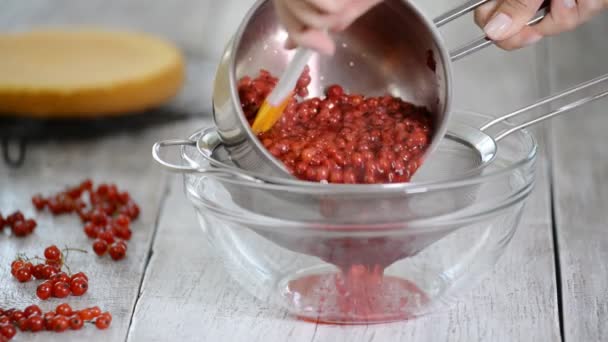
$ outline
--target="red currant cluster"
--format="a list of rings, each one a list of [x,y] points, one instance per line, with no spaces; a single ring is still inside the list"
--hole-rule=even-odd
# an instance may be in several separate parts
[[[55,215],[67,213],[77,213],[85,224],[84,231],[88,237],[94,239],[93,248],[97,255],[102,256],[108,253],[113,260],[120,260],[126,256],[127,248],[126,241],[130,240],[132,233],[130,225],[132,220],[137,219],[140,213],[139,207],[131,198],[129,192],[122,192],[113,184],[100,184],[95,190],[92,180],[86,180],[78,186],[73,187],[47,198],[37,195],[32,198],[32,202],[39,211],[47,208]],[[88,192],[88,206],[81,197]]]
[[[30,234],[34,231],[37,226],[37,222],[33,219],[25,219],[24,215],[20,211],[16,211],[10,215],[5,218],[0,214],[0,234],[7,225],[11,229],[13,234],[18,237],[24,237]]]
[[[110,312],[103,312],[97,307],[88,308],[81,310],[73,310],[68,304],[64,303],[59,305],[55,310],[44,313],[37,305],[33,305],[29,306],[22,311],[14,309],[5,309],[0,308],[0,342],[12,339],[17,334],[17,328],[23,332],[29,331],[34,333],[45,330],[59,332],[63,332],[69,329],[74,330],[79,330],[87,323],[95,324],[98,329],[106,329],[110,326],[112,319]]]
[[[35,257],[34,259],[45,261],[34,266],[28,257],[20,256],[11,264],[11,274],[20,282],[28,282],[33,278],[45,281],[37,287],[36,295],[41,299],[45,300],[51,297],[64,298],[70,295],[77,296],[82,296],[88,291],[88,277],[82,272],[77,273],[70,276],[61,270],[64,265],[67,269],[66,260],[66,255],[68,251],[77,251],[79,250],[65,248],[63,252],[57,247],[53,245],[46,248],[44,252],[44,258]]]

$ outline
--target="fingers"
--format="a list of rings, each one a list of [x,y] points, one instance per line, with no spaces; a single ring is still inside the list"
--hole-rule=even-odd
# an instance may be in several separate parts
[[[329,54],[333,54],[335,50],[335,45],[329,36],[325,31],[340,31],[345,29],[360,16],[383,0],[274,0],[275,8],[280,19],[289,35],[289,38],[285,45],[288,49],[299,45],[314,49],[322,53]]]
[[[530,0],[505,0],[503,1],[492,1],[479,8],[475,14],[475,21],[498,46],[507,50],[517,49],[534,43],[545,37],[573,30],[582,23],[588,20],[603,9],[608,8],[608,1],[604,0],[552,0],[550,10],[542,21],[530,27],[526,25],[534,16],[542,1]]]
[[[550,11],[541,22],[533,26],[533,29],[540,35],[545,36],[549,36],[572,30],[578,26],[581,21],[580,18],[579,9],[575,0],[558,0],[552,2]]]
[[[383,0],[352,0],[350,4],[346,7],[337,24],[330,26],[334,31],[341,31],[345,29],[352,24],[355,20],[368,11]]]
[[[502,0],[497,5],[495,1],[488,3],[478,10],[482,13],[485,20],[481,21],[483,29],[488,37],[496,41],[504,41],[520,33],[527,24],[535,15],[542,4],[543,0]]]
[[[319,30],[334,26],[338,20],[338,16],[334,15],[330,12],[324,12],[308,3],[307,1],[298,0],[296,1],[284,1],[285,6],[289,11],[298,21],[308,28],[319,29]]]
[[[318,9],[319,11],[327,13],[337,13],[343,10],[352,0],[296,0],[296,1],[308,3]]]
[[[276,12],[289,35],[289,40],[285,43],[286,48],[294,48],[297,46],[304,46],[318,51],[324,54],[333,54],[335,50],[335,45],[328,35],[322,31],[317,29],[311,28],[304,22],[297,17],[287,4],[290,1],[276,0],[274,1]],[[303,2],[302,0],[298,0],[298,2]]]

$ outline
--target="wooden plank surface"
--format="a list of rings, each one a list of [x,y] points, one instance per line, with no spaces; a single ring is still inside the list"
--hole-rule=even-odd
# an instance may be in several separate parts
[[[512,341],[525,340],[556,341],[560,339],[547,169],[543,154],[539,168],[538,182],[518,231],[506,253],[493,272],[449,309],[436,315],[409,322],[375,326],[347,327],[319,326],[294,320],[283,312],[246,294],[225,272],[211,250],[175,177],[168,186],[170,196],[163,202],[165,174],[151,161],[149,150],[152,142],[161,138],[183,137],[203,124],[199,119],[190,122],[149,129],[142,133],[84,142],[65,142],[36,147],[28,158],[28,164],[19,173],[0,167],[0,211],[27,205],[31,193],[56,189],[61,181],[79,180],[84,173],[100,180],[112,179],[129,189],[141,203],[144,215],[129,251],[129,259],[119,266],[105,261],[87,262],[92,256],[74,258],[75,265],[92,274],[91,293],[81,299],[83,305],[96,304],[111,310],[115,316],[112,329],[102,333],[92,330],[59,335],[41,334],[39,340],[126,339],[133,341],[161,341],[181,339],[187,341],[377,341],[396,340],[429,341]],[[218,2],[212,0],[167,2],[142,0],[118,1],[33,0],[12,2],[0,12],[0,28],[19,29],[35,24],[96,23],[143,29],[161,34],[177,42],[189,55],[189,86],[174,104],[180,110],[191,113],[209,112],[210,86],[216,60],[226,39],[252,0],[234,0]],[[496,115],[528,103],[548,91],[537,84],[543,83],[545,50],[533,48],[510,54],[489,49],[458,63],[455,71],[457,107]],[[602,320],[606,321],[606,299],[600,290],[605,287],[606,272],[591,262],[598,257],[605,257],[605,240],[577,240],[575,232],[560,232],[560,245],[565,238],[578,242],[565,245],[572,251],[560,255],[562,262],[573,264],[571,273],[563,284],[570,289],[564,299],[571,309],[570,315],[565,312],[567,339],[575,341],[602,337]],[[80,228],[75,220],[44,217],[36,235],[25,241],[1,240],[8,248],[0,249],[0,293],[6,294],[9,305],[21,305],[34,298],[22,296],[32,285],[17,285],[7,275],[7,266],[17,249],[37,249],[55,239],[49,228],[54,221],[69,232]],[[462,42],[462,37],[478,32],[466,21],[445,32],[451,46]],[[576,210],[590,209],[586,200],[597,197],[595,206],[600,209],[606,192],[595,189],[575,193],[581,204]],[[449,6],[449,0],[421,3],[430,13],[437,14]],[[77,233],[61,237],[78,246],[89,247],[79,229]],[[590,269],[603,275],[602,279],[580,277]],[[161,212],[157,238],[152,242],[155,218]],[[589,217],[587,229],[596,231],[601,227]],[[596,312],[577,317],[587,305],[594,307]],[[581,134],[578,148],[583,149],[586,135]],[[572,179],[568,172],[554,178]],[[567,152],[581,157],[580,150]],[[572,189],[563,188],[562,193],[571,193]],[[146,269],[146,262],[150,252],[152,257]],[[565,134],[568,126],[564,124],[561,135]],[[601,169],[594,169],[599,180]],[[537,131],[542,140],[543,128]],[[200,62],[200,58],[211,58],[206,62]]]
[[[45,310],[53,309],[60,302],[68,302],[75,308],[82,308],[96,305],[111,312],[114,317],[111,329],[101,332],[91,326],[77,332],[69,332],[62,335],[46,332],[33,335],[25,333],[19,335],[19,340],[33,340],[46,341],[57,338],[66,341],[117,341],[125,339],[141,280],[149,255],[149,249],[154,233],[159,206],[166,189],[165,177],[150,158],[150,145],[160,133],[158,129],[151,132],[144,132],[113,136],[100,139],[66,142],[48,142],[42,145],[30,146],[25,164],[21,169],[9,169],[0,162],[0,209],[4,215],[20,208],[28,217],[35,217],[39,224],[34,234],[24,239],[0,234],[0,307],[16,307],[22,309],[28,305],[38,303]],[[133,225],[134,234],[128,246],[128,257],[120,262],[113,262],[108,257],[99,258],[91,252],[91,242],[82,231],[82,225],[78,216],[53,217],[47,213],[36,213],[29,198],[36,193],[49,194],[63,189],[67,185],[77,184],[88,176],[97,182],[103,181],[116,183],[120,188],[128,190],[140,205],[142,210],[141,216]],[[83,297],[69,297],[65,299],[50,299],[41,303],[36,297],[35,293],[38,280],[20,285],[10,274],[10,265],[17,253],[25,252],[29,255],[42,255],[44,248],[51,244],[88,250],[88,254],[70,253],[70,266],[73,271],[83,271],[88,275],[90,289]]]
[[[566,341],[605,341],[608,337],[608,264],[608,238],[606,221],[608,205],[608,135],[606,131],[608,124],[607,108],[608,100],[601,100],[554,120],[552,135],[553,179],[556,228],[559,248],[564,335]],[[608,29],[608,15],[603,15],[577,32],[567,34],[551,41],[550,48],[552,75],[551,86],[556,91],[608,72],[608,67],[604,61],[608,60],[608,47],[604,36]],[[584,94],[589,95],[601,88],[596,88]],[[608,89],[608,84],[604,84],[603,89]]]

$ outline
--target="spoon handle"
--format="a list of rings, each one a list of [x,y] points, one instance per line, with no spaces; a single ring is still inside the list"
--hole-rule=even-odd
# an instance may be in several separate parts
[[[293,58],[288,65],[280,78],[278,84],[268,96],[267,100],[272,106],[277,106],[292,92],[296,85],[299,78],[312,55],[313,51],[309,49],[301,47],[297,49]]]

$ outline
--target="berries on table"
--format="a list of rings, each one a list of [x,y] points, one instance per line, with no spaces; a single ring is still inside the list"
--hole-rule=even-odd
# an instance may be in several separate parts
[[[1,335],[7,339],[11,339],[16,335],[16,331],[15,327],[11,324],[2,324],[4,325],[0,325],[0,335]]]
[[[60,315],[58,315],[53,318],[53,330],[56,332],[63,332],[69,328],[69,321],[67,317]]]
[[[37,287],[36,293],[37,297],[42,300],[46,300],[50,298],[52,295],[53,286],[50,282],[46,282],[41,284]]]
[[[84,322],[78,315],[74,315],[69,318],[69,323],[70,329],[74,330],[78,330],[82,328],[84,324]]]
[[[13,235],[20,238],[25,237],[33,233],[37,226],[37,222],[33,219],[26,219],[21,211],[16,211],[5,218],[4,219],[0,213],[0,232],[2,232],[5,227],[8,226],[12,232]]]
[[[74,330],[82,329],[86,323],[93,324],[99,329],[106,329],[111,326],[112,317],[109,312],[102,312],[97,306],[80,310],[73,310],[69,304],[65,303],[61,303],[56,309],[48,312],[44,312],[36,305],[31,305],[27,307],[22,311],[17,309],[4,309],[0,307],[0,342],[10,340],[17,334],[17,330],[37,333],[45,330],[59,332],[64,332],[69,329]]]
[[[15,275],[14,275],[16,279],[20,282],[26,282],[30,280],[32,276],[31,272],[26,268],[22,267],[16,271]]]
[[[93,245],[93,249],[97,255],[104,256],[117,242],[122,243],[114,248],[114,253],[109,253],[112,260],[122,260],[126,255],[126,241],[130,240],[132,236],[131,223],[140,216],[140,208],[132,199],[129,193],[121,190],[114,184],[100,183],[96,188],[91,180],[87,179],[77,186],[69,187],[64,191],[45,197],[39,194],[32,197],[32,202],[38,210],[48,209],[53,215],[59,215],[73,213],[78,214],[83,223],[83,231],[90,239],[96,239]],[[107,245],[104,250],[103,244],[98,242],[98,239],[105,241]],[[52,257],[48,259],[52,262]]]
[[[54,245],[47,247],[44,251],[44,255],[47,260],[56,261],[57,261],[61,260],[62,256],[62,254],[58,247]]]
[[[59,305],[58,305],[55,311],[57,315],[70,316],[73,314],[73,311],[70,305],[66,303],[64,303]]]
[[[106,312],[104,312],[96,318],[95,323],[96,327],[101,330],[106,329],[110,326],[112,319],[112,317],[110,313]]]
[[[36,316],[29,317],[28,320],[28,327],[31,332],[38,332],[44,330],[45,327],[44,320],[41,315],[34,315]]]
[[[126,255],[127,250],[127,246],[125,242],[123,241],[118,241],[120,242],[113,243],[110,247],[108,251],[110,255],[113,260],[119,260],[123,259]]]
[[[23,221],[26,219],[21,211],[17,211],[13,213],[6,218],[6,223],[10,226],[14,225],[17,222]]]
[[[64,298],[70,295],[71,291],[70,286],[65,282],[57,282],[53,284],[52,293],[53,297],[60,298]]]
[[[109,247],[107,242],[106,241],[101,239],[97,239],[93,244],[93,249],[95,253],[99,256],[103,256],[108,250]]]
[[[24,310],[25,317],[29,317],[28,318],[34,315],[41,315],[42,313],[41,309],[36,305],[31,305],[27,307]]]
[[[44,258],[35,257],[31,260],[44,260],[44,263],[33,265],[28,257],[21,254],[11,264],[11,274],[20,282],[25,282],[29,281],[33,278],[45,281],[37,286],[36,293],[37,297],[42,300],[46,300],[52,297],[60,298],[64,298],[70,295],[75,296],[83,296],[88,290],[88,278],[83,272],[79,272],[71,276],[60,270],[64,267],[69,271],[67,264],[67,252],[72,251],[87,252],[85,251],[66,247],[61,251],[57,246],[53,245],[44,249]]]
[[[81,296],[85,294],[87,292],[88,288],[88,281],[83,278],[76,278],[71,280],[70,285],[70,290],[72,295],[75,296]]]

